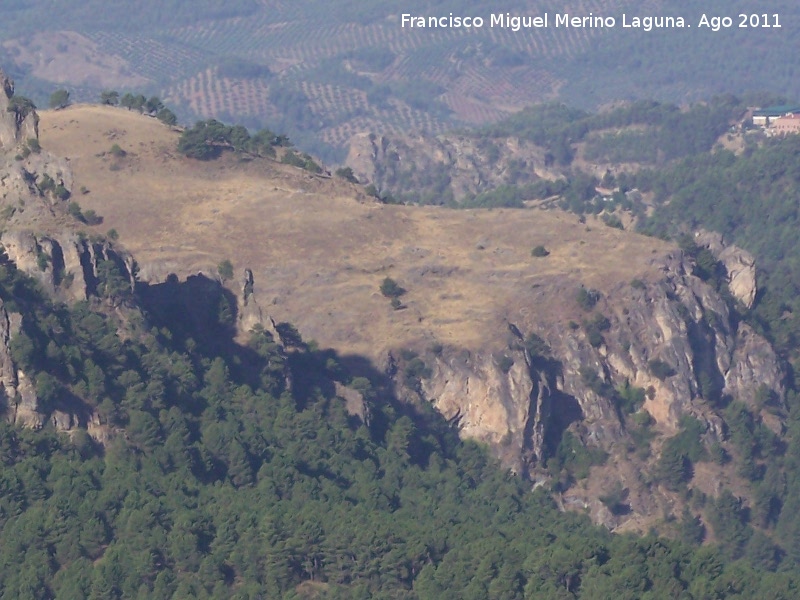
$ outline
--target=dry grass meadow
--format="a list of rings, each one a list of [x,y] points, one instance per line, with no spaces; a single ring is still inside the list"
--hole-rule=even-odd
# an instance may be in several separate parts
[[[305,339],[312,339],[343,352],[379,357],[390,347],[438,342],[468,348],[485,347],[506,331],[506,320],[534,329],[581,316],[573,298],[580,284],[606,291],[628,284],[632,278],[657,278],[652,259],[670,249],[666,243],[613,229],[596,222],[580,223],[575,215],[543,210],[461,210],[381,205],[365,197],[358,187],[267,160],[242,161],[230,155],[208,163],[183,158],[175,149],[179,134],[154,119],[118,108],[83,105],[41,114],[41,143],[46,150],[69,158],[75,178],[73,199],[102,216],[105,222],[91,229],[100,234],[115,228],[120,242],[136,256],[144,279],[162,280],[172,272],[182,278],[200,272],[216,276],[216,264],[227,258],[235,265],[237,280],[228,284],[236,289],[243,268],[253,269],[258,302],[275,320],[295,322]],[[393,310],[377,288],[387,275],[406,289],[401,310]],[[531,248],[543,244],[551,253],[546,258],[531,257]],[[127,153],[121,159],[109,153],[115,143]]]

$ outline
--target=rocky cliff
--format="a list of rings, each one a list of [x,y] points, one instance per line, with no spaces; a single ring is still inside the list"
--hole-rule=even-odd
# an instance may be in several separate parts
[[[464,135],[442,135],[435,137],[391,137],[372,134],[358,134],[351,139],[346,164],[351,167],[360,180],[373,183],[380,192],[397,194],[398,199],[435,204],[441,204],[451,201],[460,202],[467,198],[502,185],[516,184],[521,185],[543,178],[556,178],[560,174],[549,167],[544,150],[530,143],[511,138],[500,140],[484,140]]]
[[[68,229],[59,235],[38,235],[28,231],[4,231],[0,237],[3,250],[0,265],[7,268],[16,268],[38,281],[42,289],[54,300],[71,303],[88,299],[98,304],[103,297],[110,311],[118,308],[125,291],[132,292],[135,285],[135,264],[130,256],[102,240],[90,241]],[[10,347],[12,340],[21,330],[24,317],[22,313],[10,311],[0,301],[0,383],[4,392],[6,408],[5,413],[7,421],[28,427],[39,428],[49,419],[58,430],[71,430],[79,425],[87,428],[90,434],[97,439],[106,440],[109,433],[95,413],[86,414],[77,406],[75,411],[65,410],[46,411],[40,407],[35,387],[24,371],[14,363]],[[110,277],[119,277],[114,292],[106,289]],[[117,274],[109,276],[108,265],[114,265]],[[139,311],[134,307],[127,307],[128,311]]]
[[[591,509],[595,517],[612,526],[659,509],[671,510],[670,500],[658,505],[659,493],[645,490],[647,482],[629,474],[653,471],[658,452],[641,459],[630,452],[636,443],[631,435],[632,420],[621,403],[621,396],[637,389],[643,401],[636,414],[646,414],[662,440],[678,432],[682,418],[689,415],[703,423],[705,444],[726,443],[726,430],[719,408],[732,399],[743,402],[779,434],[782,428],[779,417],[785,392],[783,369],[769,343],[733,315],[722,297],[692,273],[693,264],[681,251],[653,260],[661,279],[620,284],[606,294],[594,296],[595,303],[581,323],[544,323],[533,317],[510,321],[506,346],[480,349],[442,348],[423,356],[431,375],[418,381],[418,394],[456,423],[464,436],[485,442],[509,468],[534,480],[541,477],[544,465],[555,453],[566,432],[576,436],[585,447],[601,450],[615,466],[611,474],[630,494],[630,513],[626,519],[612,518],[599,502],[597,487],[574,487],[564,496]],[[754,400],[767,394],[774,400],[769,412]]]
[[[708,248],[720,262],[725,270],[726,282],[731,293],[738,300],[748,309],[753,307],[757,293],[756,269],[754,256],[746,251],[726,242],[720,233],[706,231],[701,231],[695,234],[695,243],[699,246]]]
[[[547,481],[561,492],[562,506],[584,509],[609,526],[648,529],[653,520],[680,510],[680,497],[659,483],[658,469],[664,446],[693,418],[700,426],[691,433],[709,450],[720,447],[735,457],[725,422],[725,405],[734,399],[747,405],[758,423],[781,435],[784,389],[782,369],[769,344],[740,319],[717,291],[694,275],[693,259],[668,242],[607,227],[598,219],[545,210],[451,210],[361,202],[304,172],[253,161],[200,163],[171,155],[177,135],[138,115],[105,107],[77,107],[43,116],[43,146],[74,156],[62,169],[47,159],[52,178],[75,171],[75,181],[93,190],[80,201],[98,212],[142,262],[142,273],[168,264],[176,283],[197,277],[198,271],[227,259],[239,268],[249,266],[241,282],[229,284],[241,333],[259,325],[280,338],[278,322],[293,323],[304,338],[334,349],[355,375],[371,376],[382,365],[401,397],[431,403],[466,436],[487,443],[505,465],[536,483]],[[9,247],[30,272],[50,287],[48,240],[55,240],[65,256],[73,251],[58,225],[63,203],[33,183],[29,191],[46,209],[39,215],[28,204],[16,208],[9,231],[29,231],[18,241],[9,237]],[[740,251],[708,243],[725,265],[728,284],[745,305],[755,296],[753,261]],[[747,483],[736,479],[736,467],[703,463],[689,483],[711,496],[726,477],[746,491]],[[129,165],[114,169],[103,159],[112,129],[115,142],[137,154]],[[625,492],[628,512],[611,510],[602,501],[616,484]],[[337,388],[355,413],[369,420],[368,407],[353,393]],[[406,291],[394,304],[379,291],[386,276]],[[30,157],[22,161],[21,185],[43,178]],[[391,153],[392,144],[366,137],[370,153]],[[455,146],[440,155],[441,164],[459,164]],[[397,154],[404,170],[423,160]],[[151,283],[169,301],[169,285]],[[34,226],[45,221],[55,224],[44,231]],[[464,175],[473,177],[472,166],[464,164]]]

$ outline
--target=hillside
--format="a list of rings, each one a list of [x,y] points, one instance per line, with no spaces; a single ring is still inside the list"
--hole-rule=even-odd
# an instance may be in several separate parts
[[[112,108],[78,107],[40,116],[0,72],[0,414],[0,596],[26,599],[221,598],[608,598],[788,598],[796,588],[797,514],[783,509],[781,482],[800,458],[782,366],[767,342],[739,319],[735,302],[752,303],[756,294],[752,256],[707,234],[683,248],[561,213],[536,210],[452,211],[381,205],[349,183],[227,150],[212,162],[189,161],[173,152],[177,133],[154,119]],[[220,256],[254,260],[238,286]],[[141,262],[123,246],[126,236],[145,257]],[[304,337],[317,329],[333,347]],[[151,231],[169,247],[148,245]]]
[[[614,16],[616,28],[521,29],[515,32],[508,28],[413,30],[401,28],[398,8],[388,1],[365,4],[342,0],[327,3],[238,0],[221,9],[210,2],[142,2],[135,16],[125,3],[93,1],[49,11],[46,0],[13,1],[0,27],[0,59],[42,106],[55,88],[66,85],[77,100],[95,100],[102,89],[139,90],[165,98],[187,122],[198,117],[212,117],[285,131],[316,153],[340,160],[351,137],[367,131],[383,135],[439,133],[455,126],[491,123],[536,102],[558,100],[588,108],[639,98],[654,98],[681,104],[728,92],[765,91],[794,98],[800,95],[793,61],[785,59],[796,45],[797,4],[788,0],[761,2],[759,12],[780,15],[781,28],[739,28],[737,15],[755,10],[745,1],[712,0],[695,9],[675,0],[595,0],[562,3],[557,11],[577,15]],[[542,0],[503,0],[487,9],[485,4],[452,0],[435,4],[415,0],[403,6],[410,14],[447,15],[507,13],[525,16],[557,12]],[[691,29],[622,29],[621,14],[641,16],[683,15]],[[716,32],[696,27],[702,14],[732,16],[733,27]]]
[[[292,322],[303,339],[333,350],[351,373],[374,379],[378,372],[404,402],[421,407],[431,404],[466,437],[486,443],[503,465],[532,480],[551,482],[562,506],[586,509],[594,520],[615,529],[645,531],[653,527],[673,534],[690,498],[715,498],[730,488],[758,510],[739,466],[742,438],[727,434],[735,425],[720,399],[732,397],[747,415],[748,431],[762,440],[749,454],[752,468],[765,468],[786,420],[784,371],[770,345],[737,317],[730,303],[696,274],[695,259],[672,244],[608,227],[599,220],[546,210],[460,210],[380,204],[350,184],[264,159],[245,160],[230,152],[211,162],[192,161],[175,153],[178,133],[150,118],[112,107],[76,106],[40,115],[41,144],[47,151],[67,156],[81,207],[103,217],[102,224],[87,229],[91,234],[113,229],[136,259],[140,281],[181,281],[200,272],[215,279],[220,261],[231,260],[237,275],[226,284],[236,298],[241,340],[252,323]],[[742,302],[751,302],[756,292],[752,258],[731,246],[719,255]],[[379,289],[387,277],[405,290],[394,307]],[[712,519],[713,509],[692,500],[690,518]],[[111,155],[112,142],[126,154]]]
[[[76,106],[60,111],[41,112],[41,144],[55,154],[69,157],[76,189],[86,187],[90,193],[74,197],[84,208],[96,211],[104,219],[97,231],[117,230],[121,241],[137,258],[144,278],[162,280],[171,272],[183,277],[201,271],[213,275],[219,262],[228,258],[237,268],[254,270],[257,296],[276,319],[297,323],[303,336],[343,351],[380,358],[390,347],[436,339],[444,343],[469,346],[492,338],[506,319],[516,319],[532,289],[544,287],[544,319],[575,317],[559,310],[557,297],[570,282],[607,291],[622,282],[656,277],[652,260],[668,252],[668,246],[650,238],[629,235],[603,226],[588,227],[567,214],[533,211],[456,212],[443,209],[381,205],[361,194],[357,187],[268,161],[237,163],[234,157],[206,164],[181,157],[174,151],[178,135],[156,121],[121,109],[93,106]],[[402,299],[407,309],[393,312],[378,290],[381,280],[389,275],[409,291]],[[531,257],[531,248],[543,244],[551,253],[544,262]],[[117,160],[107,152],[114,142],[129,154]]]
[[[736,581],[738,571],[728,566],[709,576],[697,572],[705,559],[726,560],[718,551],[696,553],[685,543],[614,536],[580,516],[560,513],[544,492],[533,494],[473,444],[459,442],[452,427],[432,411],[417,410],[397,400],[378,372],[363,380],[352,376],[334,352],[303,343],[285,323],[251,328],[243,345],[234,343],[236,298],[214,281],[200,276],[161,283],[134,280],[135,266],[123,249],[100,236],[84,233],[56,189],[71,181],[68,164],[35,145],[35,114],[21,124],[1,106],[3,231],[0,261],[0,379],[4,395],[0,428],[0,531],[0,595],[20,599],[227,598],[439,598],[469,595],[523,597],[564,589],[575,596],[624,588],[628,562],[641,559],[641,586],[651,589],[691,589],[699,595],[716,586],[732,586],[744,596],[794,584],[748,563],[746,583]],[[558,566],[563,554],[540,553],[558,539],[574,563],[565,579]],[[486,562],[487,573],[460,576],[476,558]],[[664,576],[662,569],[678,563],[687,573]],[[3,104],[11,86],[1,85]],[[654,549],[660,559],[643,561]],[[62,184],[45,184],[54,174]]]

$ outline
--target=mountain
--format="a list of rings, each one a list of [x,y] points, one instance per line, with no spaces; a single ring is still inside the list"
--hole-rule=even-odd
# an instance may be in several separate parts
[[[112,229],[136,259],[139,277],[154,286],[197,276],[219,278],[218,265],[227,260],[246,276],[226,282],[236,301],[241,340],[253,323],[290,322],[302,338],[333,350],[355,376],[384,376],[399,397],[411,405],[436,407],[464,436],[484,442],[505,466],[529,480],[553,484],[564,507],[586,507],[595,520],[613,528],[647,531],[653,525],[671,529],[663,514],[679,517],[686,503],[679,490],[714,498],[731,486],[746,499],[748,484],[737,470],[738,460],[716,460],[714,456],[738,457],[741,451],[729,434],[731,418],[723,409],[732,397],[749,417],[752,429],[769,441],[752,458],[755,468],[767,468],[769,447],[786,431],[786,370],[768,343],[738,316],[735,297],[722,297],[713,284],[697,275],[697,257],[665,242],[606,226],[602,221],[549,210],[465,210],[380,204],[349,182],[262,159],[226,154],[211,163],[187,159],[175,151],[179,134],[153,119],[114,107],[75,106],[41,115],[41,144],[47,150],[68,156],[74,187],[87,190],[79,198],[82,208],[103,218],[88,231]],[[696,242],[716,253],[740,302],[751,305],[756,293],[753,256],[711,239]],[[398,289],[394,305],[381,289],[388,278]],[[617,489],[622,495],[617,504],[604,501]],[[113,142],[125,156],[109,153]]]
[[[667,243],[547,211],[451,211],[382,205],[350,183],[241,153],[225,152],[213,162],[192,161],[175,152],[179,133],[153,119],[108,107],[75,107],[38,116],[0,75],[2,253],[0,257],[0,378],[6,399],[0,431],[0,593],[17,598],[318,598],[627,597],[788,597],[798,585],[792,572],[774,573],[784,555],[759,522],[765,497],[750,499],[708,486],[741,484],[729,461],[707,462],[706,457],[738,452],[738,437],[724,438],[701,375],[722,376],[723,391],[746,394],[756,380],[769,383],[740,414],[767,448],[769,426],[781,425],[784,400],[780,369],[764,340],[734,320],[716,289],[694,276],[692,256]],[[643,527],[642,517],[681,540],[610,533],[568,509],[598,491],[603,508],[591,503],[592,517],[618,529]],[[549,473],[551,493],[503,470],[481,445],[457,439],[460,434],[487,440],[493,452],[540,487]],[[678,520],[653,521],[651,502],[673,512],[690,497]],[[709,242],[731,264],[747,265],[743,253]],[[692,548],[704,538],[708,522],[720,547]],[[522,432],[511,419],[528,407],[533,407]],[[646,450],[651,442],[660,458],[654,472]],[[241,288],[230,279],[231,263],[243,272]],[[184,229],[209,227],[201,237]]]

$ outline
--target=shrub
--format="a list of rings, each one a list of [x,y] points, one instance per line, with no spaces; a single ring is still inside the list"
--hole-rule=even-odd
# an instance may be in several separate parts
[[[617,405],[620,411],[624,414],[633,414],[643,405],[646,397],[646,393],[644,388],[633,386],[626,380],[625,384],[617,388]],[[649,418],[649,413],[644,413]]]
[[[400,351],[400,358],[405,361],[410,361],[419,356],[416,351],[409,348],[402,348]]]
[[[158,97],[154,96],[145,101],[143,107],[143,111],[150,115],[153,115],[165,108],[162,101]]]
[[[38,186],[41,192],[53,191],[56,186],[55,182],[49,174],[45,173],[42,177],[40,182]]]
[[[234,274],[233,266],[230,260],[226,259],[219,263],[217,269],[219,275],[223,282],[229,280],[233,278]]]
[[[598,330],[593,328],[588,328],[586,334],[587,332],[587,338],[589,342],[592,347],[597,348],[601,346],[605,341],[602,335]]]
[[[300,333],[295,326],[290,323],[284,322],[280,323],[276,324],[276,329],[280,337],[281,342],[287,347],[302,348],[305,346]]]
[[[36,105],[29,99],[23,96],[15,95],[9,99],[8,103],[7,112],[14,113],[18,121],[21,121],[34,111],[36,110]]]
[[[68,213],[72,216],[78,220],[83,221],[83,216],[82,211],[80,205],[76,202],[70,202],[68,206]]]
[[[592,319],[583,322],[583,326],[586,331],[589,342],[594,348],[598,347],[604,343],[604,339],[601,332],[608,330],[610,327],[610,321],[601,314],[595,314]]]
[[[190,158],[201,160],[209,160],[218,157],[221,152],[221,143],[227,139],[228,129],[222,123],[212,120],[197,122],[194,127],[184,130],[178,142],[178,151]]]
[[[614,392],[613,387],[602,379],[595,369],[585,366],[579,367],[579,373],[585,386],[600,396],[609,398],[613,396]]]
[[[69,191],[63,184],[59,183],[54,189],[53,191],[56,198],[63,201],[67,200],[71,195]]]
[[[96,225],[102,223],[103,218],[95,213],[95,211],[91,209],[83,212],[79,204],[73,201],[68,204],[68,213],[77,220],[88,225]]]
[[[544,339],[535,333],[529,333],[525,340],[525,346],[532,359],[536,357],[540,357],[549,355],[551,351],[550,347]]]
[[[106,105],[115,106],[119,104],[119,92],[112,90],[106,90],[101,93],[100,101],[102,105]]]
[[[508,373],[513,365],[514,363],[514,359],[506,355],[502,355],[498,360],[498,366],[503,373]]]
[[[127,156],[127,152],[121,148],[118,144],[114,143],[108,152],[115,157],[120,158]]]
[[[50,262],[50,257],[45,253],[40,251],[37,255],[37,265],[41,272],[46,270]]]
[[[386,277],[380,285],[380,291],[382,295],[388,298],[398,298],[406,293],[406,290],[404,289],[395,281],[389,277]]]
[[[686,481],[692,478],[693,470],[693,466],[687,457],[671,444],[666,444],[656,465],[656,475],[660,482],[664,484],[666,488],[675,491],[681,490]]]
[[[653,359],[648,362],[648,368],[652,375],[663,381],[664,380],[676,374],[675,370],[667,363],[659,359]]]
[[[600,297],[599,291],[582,287],[578,291],[576,298],[577,303],[583,310],[588,311],[592,310],[597,303]]]
[[[585,445],[576,435],[569,431],[565,431],[562,436],[554,455],[549,458],[546,465],[551,474],[557,475],[562,469],[570,473],[578,480],[588,477],[591,466],[604,464],[609,456],[603,450]]]
[[[60,109],[65,107],[69,104],[70,96],[69,92],[64,89],[60,89],[52,93],[49,100],[49,108],[56,109]]]
[[[404,372],[404,379],[406,384],[410,387],[414,387],[418,386],[421,380],[430,378],[432,375],[432,371],[424,362],[421,358],[415,357],[407,363]]]
[[[311,156],[305,153],[299,154],[291,150],[286,152],[281,159],[282,163],[298,167],[313,173],[321,173],[322,169],[312,158]]]
[[[169,108],[163,108],[157,112],[156,117],[158,120],[166,124],[166,125],[173,126],[177,124],[177,117]]]
[[[607,494],[598,496],[598,498],[612,514],[619,515],[627,513],[630,509],[630,508],[626,502],[628,495],[628,490],[623,487],[621,483],[616,482],[612,488]]]
[[[632,279],[630,283],[631,287],[635,289],[642,290],[646,289],[646,284],[641,280],[637,278],[638,279]]]
[[[536,257],[547,257],[550,253],[543,245],[539,245],[534,247],[531,252],[531,256]]]
[[[353,171],[351,167],[342,167],[335,171],[336,176],[346,180],[347,181],[356,184],[360,183],[359,182]]]
[[[97,225],[103,223],[103,217],[96,214],[94,210],[88,209],[83,214],[83,218],[84,222],[88,225]]]
[[[595,328],[600,331],[607,331],[611,325],[609,320],[603,315],[597,312],[588,323],[589,327]]]
[[[623,223],[618,216],[614,215],[604,215],[602,219],[605,224],[610,227],[615,228],[622,230],[624,229]]]

